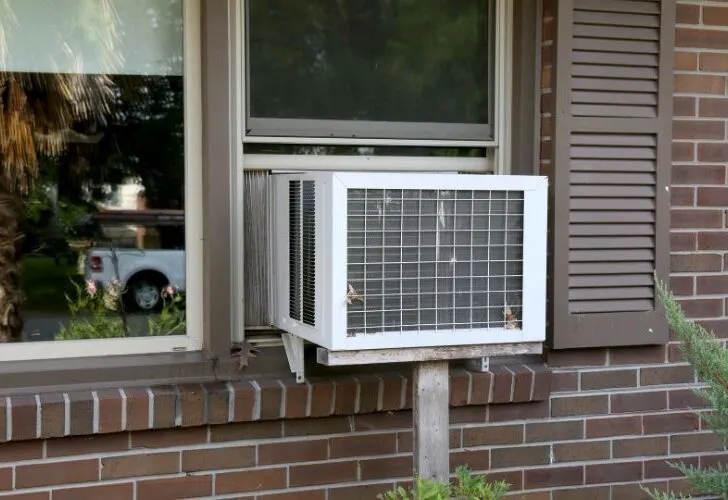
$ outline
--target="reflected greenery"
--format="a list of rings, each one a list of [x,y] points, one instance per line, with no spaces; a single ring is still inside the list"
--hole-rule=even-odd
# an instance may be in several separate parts
[[[250,86],[250,116],[262,118],[290,118],[482,124],[489,122],[491,112],[488,100],[492,62],[489,48],[493,40],[491,0],[250,0],[248,11]]]

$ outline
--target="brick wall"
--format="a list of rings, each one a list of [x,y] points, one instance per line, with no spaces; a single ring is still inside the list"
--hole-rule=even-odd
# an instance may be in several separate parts
[[[395,377],[297,386],[286,381],[264,381],[232,387],[218,386],[201,392],[168,388],[124,392],[120,400],[106,392],[8,400],[0,412],[0,429],[5,428],[5,444],[0,445],[0,497],[30,500],[89,499],[255,498],[261,500],[366,500],[412,476],[411,436],[407,378]],[[528,367],[499,368],[488,374],[455,373],[451,381],[451,459],[453,467],[463,462],[493,478],[504,478],[512,484],[513,497],[526,500],[645,499],[640,484],[686,492],[687,486],[678,473],[665,465],[666,458],[706,466],[728,459],[724,446],[705,428],[698,415],[704,405],[692,392],[696,380],[692,369],[681,360],[674,341],[668,346],[550,352],[546,357],[552,374]],[[724,2],[692,1],[678,3],[672,203],[671,284],[689,314],[728,339],[728,170],[728,96],[728,5]],[[544,0],[542,93],[542,151],[548,156],[551,129],[550,102],[553,19],[556,0]]]

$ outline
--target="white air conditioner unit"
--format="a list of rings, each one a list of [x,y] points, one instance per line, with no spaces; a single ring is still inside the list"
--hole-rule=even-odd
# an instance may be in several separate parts
[[[274,205],[273,229],[274,259],[274,323],[282,330],[331,351],[349,351],[542,342],[545,338],[546,296],[547,179],[542,177],[463,174],[311,172],[273,175]]]

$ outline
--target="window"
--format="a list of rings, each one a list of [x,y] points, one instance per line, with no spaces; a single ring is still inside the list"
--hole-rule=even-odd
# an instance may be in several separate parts
[[[100,0],[86,3],[73,0],[11,0],[0,3],[0,105],[0,185],[3,201],[0,210],[0,291],[0,334],[9,344],[0,349],[0,360],[160,352],[200,349],[201,322],[199,213],[201,174],[199,119],[199,5],[193,0]]]
[[[269,172],[312,170],[442,171],[488,173],[510,172],[511,61],[513,46],[513,2],[509,0],[344,0],[340,1],[246,0],[244,16],[244,90],[245,102],[243,142],[245,208],[243,217],[245,324],[248,329],[270,325],[271,266],[270,213],[277,200],[270,198]],[[520,63],[535,66],[533,58]]]
[[[249,74],[247,132],[250,136],[340,137],[372,139],[452,139],[472,141],[493,140],[494,0],[425,0],[351,0],[343,1],[249,0],[247,12],[248,70]]]

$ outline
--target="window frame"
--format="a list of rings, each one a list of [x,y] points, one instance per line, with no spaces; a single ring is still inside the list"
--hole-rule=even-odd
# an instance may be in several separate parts
[[[202,218],[199,209],[202,205],[202,105],[201,82],[202,69],[201,62],[202,35],[200,30],[201,8],[200,0],[183,0],[184,44],[183,80],[184,90],[184,119],[185,141],[184,145],[185,183],[184,190],[186,203],[185,232],[185,269],[187,289],[186,319],[187,330],[185,335],[103,339],[6,343],[0,349],[0,364],[13,361],[54,360],[68,358],[84,358],[115,355],[139,355],[186,351],[198,351],[202,350],[203,328],[202,264],[203,260],[202,236]]]
[[[437,157],[439,171],[482,172],[503,174],[508,172],[510,155],[510,116],[512,107],[513,9],[512,0],[494,0],[494,46],[491,51],[494,56],[493,69],[493,90],[490,96],[493,113],[493,123],[489,125],[493,130],[493,139],[484,140],[430,139],[411,139],[394,136],[382,138],[326,137],[303,135],[292,136],[279,133],[272,135],[248,135],[246,131],[249,68],[247,64],[247,45],[242,53],[241,64],[243,69],[242,94],[245,98],[244,102],[242,139],[243,143],[272,143],[302,145],[395,146],[455,147],[482,148],[486,150],[485,157],[467,158]],[[286,164],[286,170],[308,170],[331,169],[330,163],[338,164],[337,168],[355,170],[364,168],[394,171],[420,171],[433,169],[423,166],[436,157],[378,156],[336,156],[333,161],[324,156],[317,156],[321,164],[317,166],[317,160],[300,155],[277,155],[249,154],[243,156],[244,170],[275,169],[275,164]],[[284,120],[296,123],[297,131],[304,123],[319,131],[323,122],[349,124],[354,121],[338,120],[302,120]],[[240,22],[243,43],[247,44],[245,9],[248,0],[237,0],[241,3]],[[393,128],[401,128],[408,124],[403,122],[368,122],[378,127],[378,133]],[[436,128],[439,124],[427,123],[430,128]],[[446,127],[461,126],[456,124],[441,124]]]

